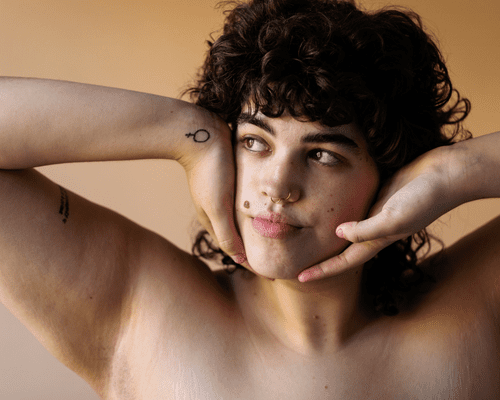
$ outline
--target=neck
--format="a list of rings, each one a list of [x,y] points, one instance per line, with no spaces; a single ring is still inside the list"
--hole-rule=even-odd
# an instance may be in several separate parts
[[[367,312],[361,295],[361,283],[362,267],[340,274],[335,277],[315,282],[301,283],[296,280],[278,280],[272,281],[256,276],[247,280],[240,280],[241,290],[236,289],[242,296],[240,302],[247,318],[252,321],[250,325],[259,327],[259,337],[270,337],[296,352],[306,355],[317,355],[339,351],[370,321],[371,317]]]

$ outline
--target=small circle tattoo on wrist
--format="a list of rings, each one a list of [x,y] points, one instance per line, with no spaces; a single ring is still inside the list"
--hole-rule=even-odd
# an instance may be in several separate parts
[[[250,205],[249,201],[245,201],[243,205],[244,207],[248,209],[250,206]]]

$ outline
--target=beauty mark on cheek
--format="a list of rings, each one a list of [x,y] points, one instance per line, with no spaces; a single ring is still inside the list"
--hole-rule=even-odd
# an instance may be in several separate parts
[[[245,201],[243,205],[245,209],[246,207],[247,209],[251,206],[250,205],[249,201]]]

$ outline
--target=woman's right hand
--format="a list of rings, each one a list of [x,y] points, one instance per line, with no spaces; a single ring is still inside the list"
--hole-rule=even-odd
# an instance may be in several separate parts
[[[234,215],[235,170],[230,128],[223,120],[211,114],[211,122],[204,127],[186,134],[187,139],[204,146],[200,151],[179,160],[186,172],[192,198],[196,208],[199,221],[209,233],[216,244],[238,264],[246,264],[246,257],[243,243],[235,224]]]

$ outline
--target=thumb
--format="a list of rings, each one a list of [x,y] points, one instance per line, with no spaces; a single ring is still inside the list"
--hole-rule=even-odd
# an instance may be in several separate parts
[[[246,257],[243,242],[236,227],[234,220],[234,215],[232,207],[232,201],[226,204],[223,210],[219,210],[219,215],[214,218],[209,217],[212,222],[212,226],[214,234],[220,248],[238,264],[242,264],[246,261]]]
[[[338,237],[345,239],[353,243],[357,243],[374,240],[380,238],[388,236],[392,233],[389,223],[390,221],[383,210],[381,212],[365,220],[359,221],[353,221],[340,224],[336,229],[336,233]]]
[[[235,224],[231,222],[227,223],[222,222],[213,225],[214,233],[217,239],[220,248],[228,255],[238,264],[242,264],[246,261],[246,257],[243,242],[237,231]]]

